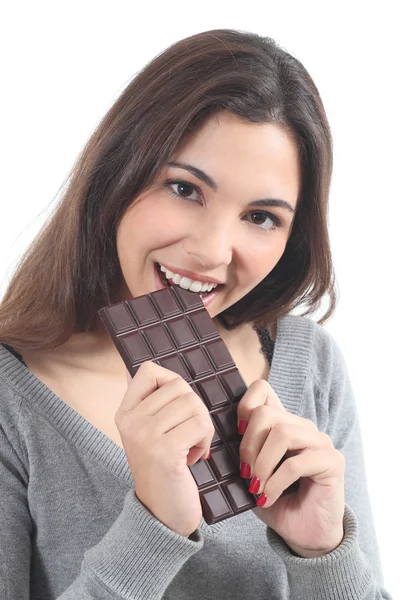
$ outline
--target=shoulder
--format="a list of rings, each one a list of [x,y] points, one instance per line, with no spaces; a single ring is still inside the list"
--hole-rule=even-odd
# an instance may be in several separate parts
[[[35,389],[37,382],[28,369],[4,344],[0,343],[0,424],[4,429],[6,422],[15,434],[22,428],[22,422],[28,418],[31,411],[31,404],[36,395]]]
[[[22,431],[22,422],[26,420],[21,416],[26,409],[26,404],[24,395],[19,388],[19,381],[21,377],[21,372],[25,368],[11,352],[2,344],[0,344],[0,454],[6,453],[7,457],[12,452],[19,456],[24,454],[22,448],[23,444],[21,440],[23,436]]]
[[[21,405],[22,398],[18,392],[18,381],[20,377],[21,369],[21,364],[12,352],[2,344],[0,344],[0,411],[7,404],[10,402],[14,405]],[[9,400],[6,404],[5,399]]]

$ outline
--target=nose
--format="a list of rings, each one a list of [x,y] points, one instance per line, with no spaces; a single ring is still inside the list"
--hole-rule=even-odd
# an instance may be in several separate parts
[[[197,223],[192,233],[186,237],[183,243],[183,248],[185,252],[196,260],[203,267],[208,270],[215,269],[220,266],[226,266],[230,264],[232,260],[234,243],[233,238],[233,228],[225,218],[224,223],[216,219],[203,219]]]

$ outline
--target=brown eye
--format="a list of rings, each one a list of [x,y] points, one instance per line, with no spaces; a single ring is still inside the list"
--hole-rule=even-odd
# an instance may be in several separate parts
[[[255,211],[251,213],[251,218],[255,224],[259,225],[264,223],[266,219],[268,216],[267,214],[262,212],[263,211]]]
[[[265,211],[252,211],[245,216],[249,217],[251,223],[258,226],[266,231],[273,231],[279,228],[281,224],[279,220],[276,216],[269,213]]]
[[[183,182],[177,184],[177,188],[178,194],[187,197],[185,196],[190,196],[193,190],[193,188],[190,184]]]
[[[201,192],[196,186],[185,181],[177,180],[167,180],[164,185],[169,192],[178,197],[186,199],[197,202],[201,200]],[[197,194],[197,197],[191,198],[192,194]]]

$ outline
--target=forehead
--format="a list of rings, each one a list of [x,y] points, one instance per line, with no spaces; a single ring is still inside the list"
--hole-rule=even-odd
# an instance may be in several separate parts
[[[213,178],[219,187],[234,186],[243,193],[247,190],[247,194],[251,192],[258,193],[258,196],[285,194],[291,198],[292,202],[297,200],[301,177],[299,156],[296,144],[292,136],[279,125],[271,123],[250,123],[230,113],[223,113],[209,119],[185,140],[170,160],[189,163],[203,170]]]

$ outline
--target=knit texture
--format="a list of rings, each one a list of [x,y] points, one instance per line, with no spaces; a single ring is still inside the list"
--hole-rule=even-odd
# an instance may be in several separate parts
[[[124,451],[59,398],[39,380],[4,345],[0,346],[0,599],[5,600],[108,600],[121,598],[133,600],[216,600],[250,598],[254,600],[366,600],[391,598],[383,584],[377,543],[369,501],[357,411],[343,358],[331,334],[308,318],[287,315],[279,320],[269,380],[286,410],[315,422],[320,431],[325,431],[346,458],[344,540],[334,551],[320,558],[306,559],[293,555],[284,540],[249,511],[211,526],[202,521],[190,539],[178,535],[154,518],[135,496],[134,483]]]

